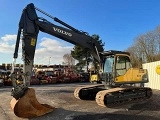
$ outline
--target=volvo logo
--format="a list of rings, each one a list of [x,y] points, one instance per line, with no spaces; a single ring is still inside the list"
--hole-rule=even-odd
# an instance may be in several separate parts
[[[53,27],[53,30],[57,32],[71,37],[72,35],[72,34],[68,32],[55,27]]]

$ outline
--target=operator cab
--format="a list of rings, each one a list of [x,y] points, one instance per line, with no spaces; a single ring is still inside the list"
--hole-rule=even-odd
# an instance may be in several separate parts
[[[102,64],[103,72],[101,78],[101,80],[107,82],[105,83],[113,84],[111,83],[116,83],[116,79],[118,76],[122,76],[126,74],[124,73],[128,72],[126,71],[132,67],[130,61],[129,54],[128,52],[116,51],[110,50],[112,51],[107,51],[103,53],[103,66]]]

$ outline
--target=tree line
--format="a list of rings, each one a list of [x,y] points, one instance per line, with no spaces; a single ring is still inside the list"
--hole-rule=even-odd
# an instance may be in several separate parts
[[[133,44],[125,50],[130,53],[131,57],[131,62],[133,67],[142,67],[142,64],[145,63],[152,62],[160,60],[160,26],[157,26],[154,30],[146,32],[146,33],[139,35],[135,38]]]

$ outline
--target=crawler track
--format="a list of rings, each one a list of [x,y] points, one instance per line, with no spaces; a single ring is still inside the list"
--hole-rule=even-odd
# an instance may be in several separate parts
[[[113,107],[118,106],[124,104],[129,104],[134,103],[139,101],[143,101],[148,99],[151,98],[152,94],[152,92],[151,88],[143,87],[130,87],[132,86],[111,88],[107,90],[106,90],[103,85],[89,85],[91,86],[79,87],[74,91],[74,95],[77,99],[88,100],[96,100],[97,104],[104,107]]]
[[[95,100],[96,95],[99,91],[104,90],[105,90],[103,85],[101,84],[99,85],[89,85],[84,87],[80,87],[76,88],[74,92],[74,96],[78,99],[87,100]]]
[[[115,88],[107,90],[104,90],[97,93],[96,97],[96,101],[98,105],[105,107],[113,107],[118,106],[124,104],[129,104],[134,103],[140,101],[149,99],[152,95],[152,90],[150,88],[136,87],[132,87],[128,88]]]

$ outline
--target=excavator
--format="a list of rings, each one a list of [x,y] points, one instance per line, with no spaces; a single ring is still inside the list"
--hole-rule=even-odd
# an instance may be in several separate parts
[[[24,118],[30,118],[44,115],[50,112],[54,111],[54,107],[47,104],[43,104],[39,103],[36,97],[35,90],[30,87],[30,82],[34,60],[35,51],[37,42],[38,35],[40,31],[51,35],[55,37],[59,38],[72,44],[80,46],[87,50],[93,57],[95,63],[97,64],[96,69],[96,73],[90,77],[101,82],[101,84],[93,84],[81,87],[76,88],[74,92],[74,97],[83,100],[96,100],[97,104],[101,106],[107,107],[118,106],[118,105],[131,103],[149,99],[152,95],[152,88],[144,87],[143,84],[148,82],[147,71],[144,69],[132,68],[130,60],[130,55],[128,52],[118,51],[114,50],[104,51],[103,45],[101,41],[96,40],[92,37],[86,32],[78,30],[57,18],[52,16],[38,8],[34,6],[34,4],[30,2],[23,10],[19,23],[19,25],[13,58],[13,62],[12,66],[11,75],[12,83],[13,87],[11,91],[12,101],[11,99],[10,105],[16,116]],[[23,67],[23,71],[19,72],[14,72],[14,67],[16,63],[16,59],[18,58],[18,52],[20,40],[22,40],[22,53]],[[36,10],[42,13],[61,25],[56,25],[41,17],[38,17]],[[16,81],[20,75],[23,80],[22,84],[17,84]]]

